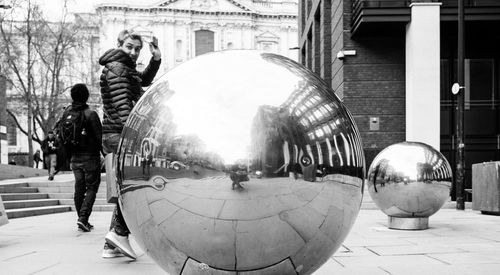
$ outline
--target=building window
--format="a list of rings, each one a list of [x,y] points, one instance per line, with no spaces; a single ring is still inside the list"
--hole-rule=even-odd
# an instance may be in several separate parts
[[[175,58],[176,62],[181,62],[183,61],[182,54],[182,39],[181,41],[180,39],[176,41],[175,54]]]
[[[477,138],[481,139],[487,136],[496,138],[498,134],[498,108],[499,106],[498,93],[496,86],[497,78],[496,80],[497,73],[495,69],[495,59],[466,59],[464,71],[465,77],[465,89],[463,90],[465,99],[465,134],[472,139]],[[451,85],[457,81],[456,69],[458,64],[457,59],[451,59],[441,60],[441,136],[447,140],[442,141],[445,145],[449,143],[456,130],[456,112],[457,102],[453,97],[451,90]]]
[[[269,53],[277,53],[278,47],[277,43],[272,41],[261,41],[263,42],[259,42],[259,44],[258,48],[264,52]]]
[[[9,114],[9,116],[7,118],[7,141],[9,146],[17,146],[17,128],[14,121],[12,119]]]
[[[214,32],[207,30],[197,30],[199,31],[195,31],[195,56],[214,51]]]
[[[477,108],[496,109],[498,103],[495,96],[494,87],[494,62],[490,59],[467,59],[465,62],[465,82],[466,86],[465,91],[465,106],[466,110],[473,108]]]
[[[233,49],[233,44],[234,43],[230,42],[228,43],[227,44],[227,49],[229,50]]]

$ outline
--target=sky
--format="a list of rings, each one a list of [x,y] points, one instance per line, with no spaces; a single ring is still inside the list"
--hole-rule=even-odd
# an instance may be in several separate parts
[[[61,15],[65,0],[34,0],[43,8],[44,14],[49,15],[56,17],[60,17]],[[103,0],[67,0],[67,7],[70,12],[95,12],[94,7],[95,4],[100,2]]]

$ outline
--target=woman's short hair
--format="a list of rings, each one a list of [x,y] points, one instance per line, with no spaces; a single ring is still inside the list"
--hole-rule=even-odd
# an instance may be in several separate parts
[[[141,47],[143,42],[142,40],[142,36],[138,33],[137,33],[132,30],[122,30],[118,35],[117,41],[119,47],[123,45],[124,41],[128,38],[130,38],[133,40],[137,40],[141,41]]]

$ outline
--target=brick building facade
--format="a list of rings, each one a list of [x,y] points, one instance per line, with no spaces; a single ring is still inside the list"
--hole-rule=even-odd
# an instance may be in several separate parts
[[[391,144],[407,140],[425,142],[440,150],[454,167],[456,99],[451,93],[451,86],[456,80],[457,36],[457,0],[437,0],[301,0],[299,4],[299,34],[300,62],[320,75],[340,97],[353,114],[362,136],[368,166],[381,150]],[[466,19],[466,36],[465,87],[466,109],[465,114],[466,148],[466,182],[470,186],[470,168],[473,163],[500,159],[500,115],[498,103],[500,71],[498,46],[500,42],[500,34],[497,30],[500,25],[500,2],[489,0],[464,0]]]
[[[299,10],[300,17],[299,29],[301,33],[299,43],[301,50],[300,58],[302,63],[316,72],[330,84],[332,88],[343,101],[352,113],[362,136],[368,165],[379,151],[391,144],[405,140],[405,44],[404,35],[394,37],[390,35],[379,35],[359,38],[355,40],[351,38],[351,20],[352,14],[351,1],[306,1],[300,1]],[[356,56],[343,56],[337,54],[344,50],[356,50]],[[373,126],[378,122],[378,130],[370,131],[370,121]]]

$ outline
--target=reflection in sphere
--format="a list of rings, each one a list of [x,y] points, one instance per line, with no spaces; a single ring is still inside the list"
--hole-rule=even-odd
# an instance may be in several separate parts
[[[164,269],[172,274],[237,274],[310,274],[324,263],[342,243],[355,220],[361,203],[364,165],[364,158],[359,133],[349,113],[331,89],[321,80],[301,65],[282,56],[241,50],[212,53],[200,56],[176,67],[156,81],[136,105],[123,131],[118,157],[117,171],[120,201],[126,222],[141,247]]]
[[[418,142],[403,142],[389,146],[377,155],[370,166],[368,173],[367,185],[371,197],[378,207],[389,216],[389,227],[401,229],[427,229],[427,219],[441,208],[449,196],[452,178],[452,170],[446,158],[438,151],[426,144]],[[421,223],[422,228],[408,228],[400,227],[399,223],[404,223],[404,218],[417,220],[406,220],[406,224]]]

